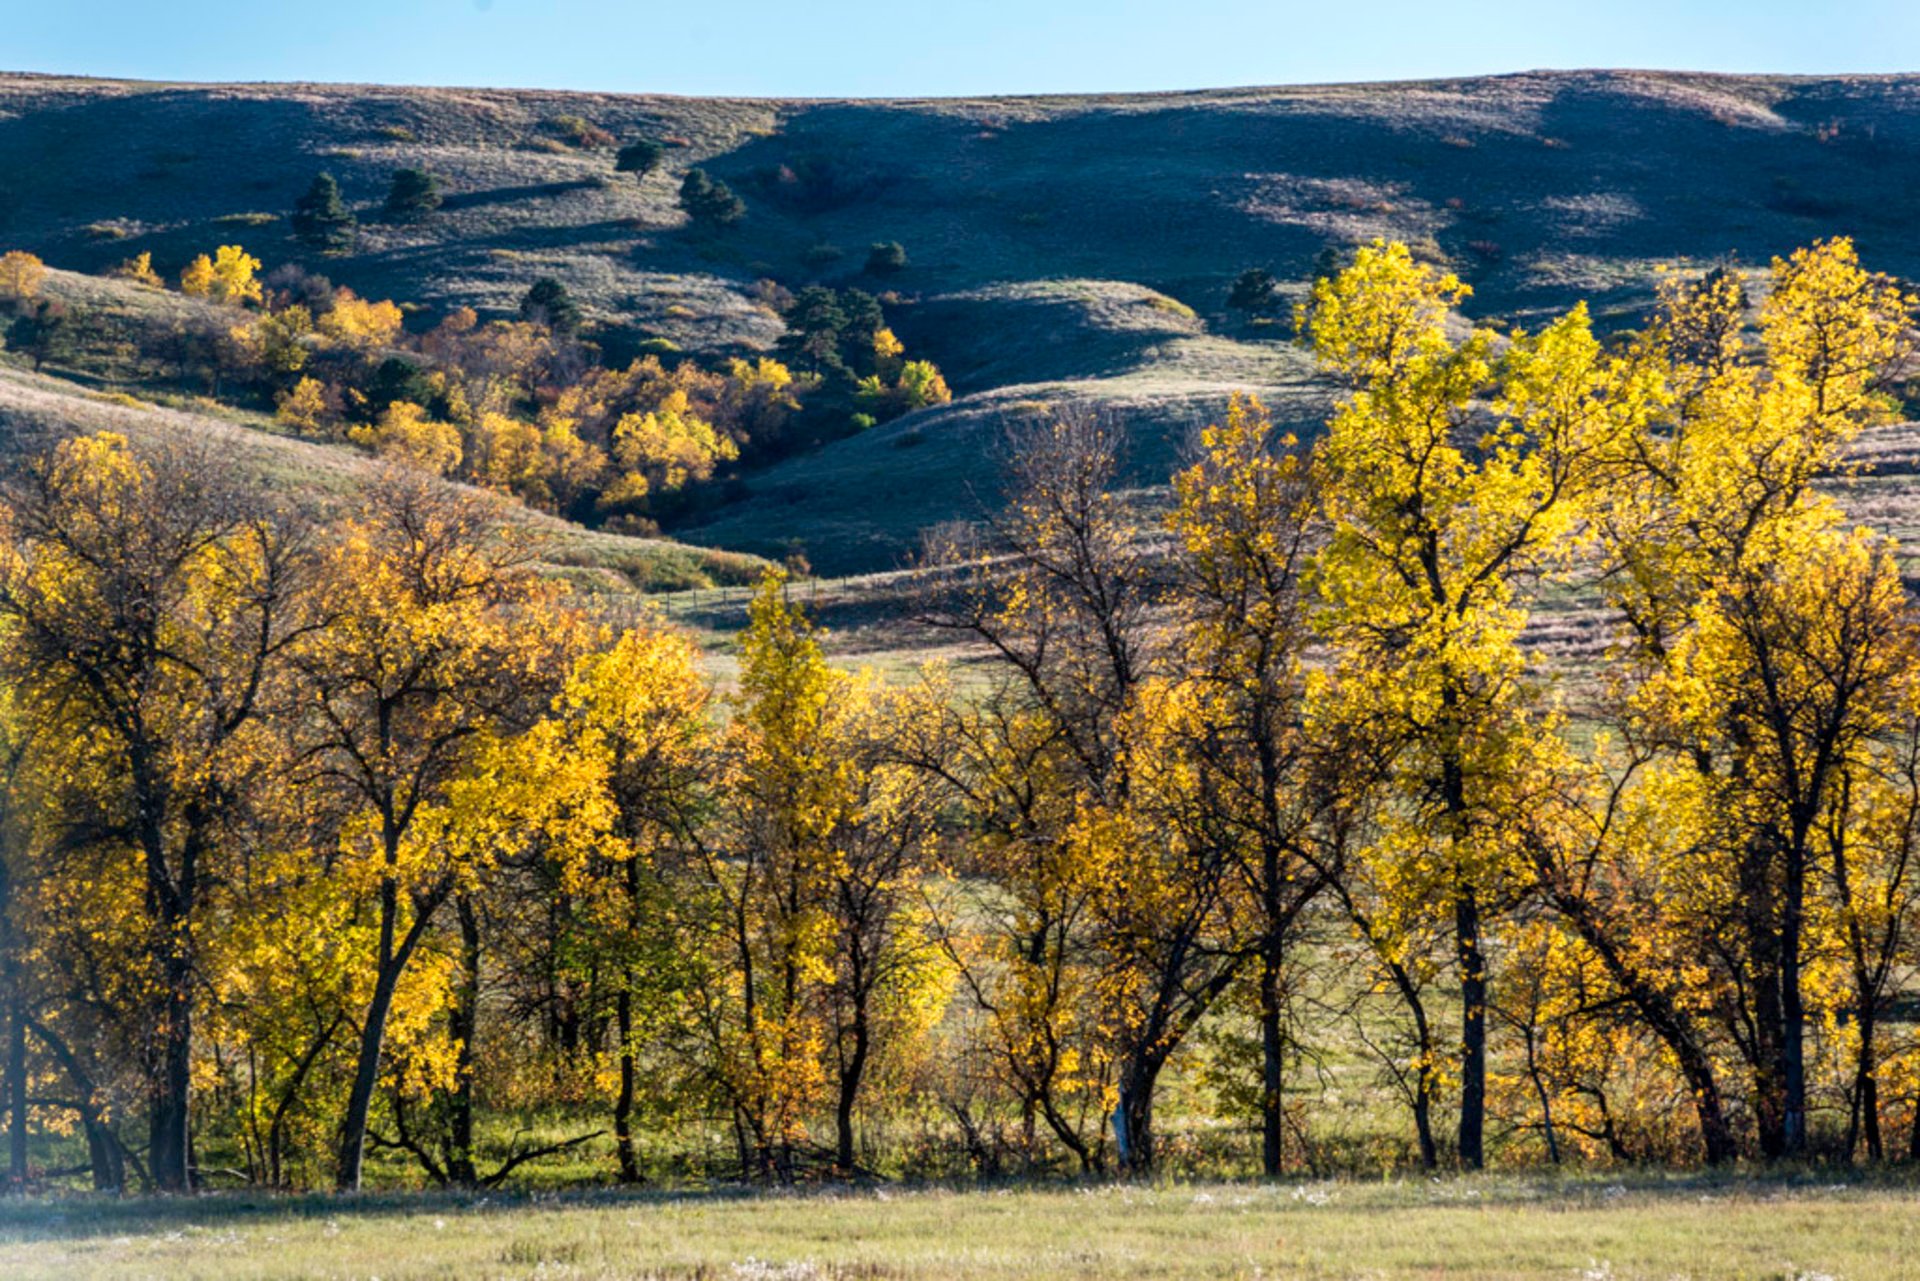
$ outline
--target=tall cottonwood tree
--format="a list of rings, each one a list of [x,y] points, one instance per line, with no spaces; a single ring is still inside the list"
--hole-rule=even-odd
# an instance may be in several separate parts
[[[1473,1168],[1484,1163],[1488,938],[1495,907],[1511,893],[1513,853],[1503,835],[1507,780],[1547,730],[1529,710],[1532,684],[1517,640],[1527,617],[1528,584],[1561,557],[1620,440],[1650,413],[1654,383],[1635,363],[1605,353],[1582,307],[1499,350],[1486,329],[1451,337],[1448,313],[1470,292],[1458,279],[1415,262],[1403,246],[1374,243],[1337,276],[1317,282],[1301,320],[1311,348],[1352,390],[1337,406],[1316,461],[1330,537],[1313,564],[1320,627],[1336,651],[1336,667],[1319,685],[1322,718],[1372,724],[1392,741],[1399,814],[1374,855],[1390,863],[1400,894],[1444,902],[1452,920],[1462,1012],[1459,1158]]]
[[[1169,1059],[1233,980],[1241,962],[1224,917],[1233,865],[1228,850],[1162,819],[1186,801],[1184,776],[1159,769],[1181,723],[1191,720],[1191,694],[1167,678],[1165,645],[1153,621],[1165,593],[1155,579],[1151,546],[1117,493],[1124,443],[1118,426],[1097,416],[1063,412],[1013,434],[1007,451],[1008,501],[983,538],[950,538],[932,549],[951,589],[928,615],[938,625],[967,632],[987,646],[1005,673],[999,724],[1037,748],[1035,785],[1057,792],[1044,803],[1049,825],[1009,846],[1057,866],[1035,883],[1051,897],[1060,885],[1080,887],[1069,903],[1033,904],[1013,920],[1031,934],[1029,953],[1064,978],[1070,951],[1079,951],[1097,976],[1088,989],[1095,1024],[1109,1043],[1116,1098],[1112,1113],[1115,1148],[1129,1172],[1154,1167],[1153,1107],[1160,1075]],[[1080,919],[1079,937],[1051,940],[1069,909]],[[1043,807],[1021,802],[1012,813],[1038,816]],[[1143,765],[1153,773],[1149,787],[1138,787]],[[1057,1033],[1042,1023],[1042,1047]]]
[[[581,901],[582,932],[588,946],[613,969],[614,1045],[619,1082],[612,1112],[621,1181],[641,1181],[634,1129],[646,1041],[672,1024],[676,1004],[691,981],[674,926],[677,861],[711,804],[711,770],[717,762],[711,688],[700,669],[698,653],[690,638],[650,625],[624,632],[610,647],[587,653],[576,663],[556,707],[574,752],[598,763],[611,812],[609,838],[590,849],[575,846],[561,873]]]
[[[4,1117],[7,1150],[5,1192],[24,1195],[28,1188],[28,1149],[31,1118],[28,1032],[35,996],[31,973],[34,968],[29,889],[39,870],[36,857],[44,815],[33,777],[32,726],[17,709],[10,677],[0,667],[0,1033],[0,1116]],[[0,625],[0,654],[12,644],[11,628]]]
[[[302,753],[313,784],[329,787],[340,800],[336,882],[374,917],[372,988],[359,1022],[357,1061],[340,1136],[337,1182],[344,1189],[357,1188],[389,1019],[402,979],[444,906],[500,852],[453,825],[455,791],[487,736],[509,734],[539,718],[565,669],[548,663],[567,628],[550,589],[531,572],[527,548],[496,526],[479,499],[438,488],[422,477],[391,470],[374,489],[364,514],[347,523],[323,570],[333,619],[325,633],[298,654],[299,677],[306,693]]]
[[[1696,929],[1717,940],[1720,1015],[1753,1075],[1760,1148],[1768,1157],[1801,1153],[1807,1144],[1806,999],[1803,980],[1809,893],[1824,859],[1820,828],[1865,744],[1882,730],[1905,660],[1904,604],[1885,550],[1864,534],[1840,529],[1835,508],[1812,484],[1841,466],[1850,440],[1892,409],[1883,391],[1910,353],[1914,300],[1890,281],[1861,269],[1851,242],[1836,238],[1775,261],[1751,338],[1740,280],[1726,271],[1668,289],[1664,312],[1649,338],[1671,407],[1633,434],[1623,471],[1598,519],[1609,561],[1608,593],[1625,621],[1640,714],[1712,803],[1713,825],[1698,841],[1731,893],[1722,911],[1695,897],[1681,900],[1703,912]]]
[[[295,644],[312,627],[307,548],[295,522],[276,516],[223,466],[186,448],[135,448],[121,436],[104,434],[65,441],[23,471],[7,491],[5,562],[0,568],[0,609],[16,638],[6,654],[22,711],[67,729],[66,752],[90,763],[73,771],[90,789],[90,839],[134,850],[142,870],[150,1045],[147,1055],[151,1177],[162,1190],[188,1190],[194,1019],[206,901],[223,874],[231,826],[258,773],[271,767],[253,733]]]
[[[1262,1066],[1261,1098],[1262,1168],[1270,1176],[1281,1174],[1284,1142],[1283,1074],[1287,1051],[1284,1004],[1290,949],[1304,913],[1339,868],[1339,844],[1321,839],[1315,823],[1327,794],[1305,730],[1305,649],[1310,637],[1302,580],[1316,508],[1306,464],[1257,399],[1235,397],[1223,422],[1202,431],[1193,463],[1174,477],[1176,505],[1168,520],[1175,536],[1181,671],[1193,687],[1193,709],[1179,753],[1192,762],[1191,803],[1177,807],[1198,840],[1227,849],[1249,907],[1247,931],[1255,965]]]

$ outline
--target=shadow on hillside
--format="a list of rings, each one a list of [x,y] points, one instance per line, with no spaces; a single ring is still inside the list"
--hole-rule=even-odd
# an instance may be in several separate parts
[[[749,197],[755,222],[777,221],[823,241],[901,238],[915,261],[902,287],[968,288],[1003,280],[1080,275],[1146,283],[1207,309],[1239,267],[1260,264],[1299,279],[1323,245],[1385,236],[1434,245],[1474,278],[1485,310],[1565,301],[1567,285],[1530,281],[1524,264],[1542,255],[1638,264],[1649,258],[1764,258],[1825,234],[1862,234],[1875,261],[1910,274],[1920,247],[1896,233],[1920,214],[1920,122],[1908,123],[1895,98],[1807,83],[1793,85],[1778,114],[1740,111],[1709,94],[1633,76],[1598,75],[1468,81],[1427,92],[1283,95],[1259,104],[1206,103],[1127,111],[1082,110],[1025,120],[1011,106],[1000,120],[992,103],[923,110],[884,104],[824,104],[798,110],[780,135],[755,138],[709,165]],[[859,189],[885,174],[887,224],[868,206],[809,199],[810,186]],[[1603,270],[1581,290],[1604,306],[1614,294],[1645,299],[1645,279],[1610,285]],[[1181,286],[1202,279],[1213,295],[1189,297]]]
[[[597,188],[601,185],[595,178],[570,180],[449,193],[443,200],[441,212],[450,212],[533,199],[552,198],[576,191]]]

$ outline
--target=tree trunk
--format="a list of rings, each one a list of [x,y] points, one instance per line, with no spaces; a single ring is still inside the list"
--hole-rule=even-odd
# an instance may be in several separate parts
[[[360,1188],[366,1134],[384,1046],[385,1030],[399,980],[434,913],[452,886],[444,884],[428,893],[413,896],[413,919],[405,935],[396,942],[400,911],[400,888],[390,876],[382,882],[380,893],[380,920],[375,987],[361,1032],[355,1074],[342,1127],[336,1182],[339,1191],[356,1191]],[[386,836],[388,868],[397,865],[399,833],[390,829]]]
[[[1778,918],[1774,842],[1755,836],[1744,851],[1739,884],[1748,952],[1745,981],[1752,994],[1750,1060],[1755,1121],[1761,1154],[1770,1161],[1786,1156],[1788,1107],[1785,1074],[1785,1017],[1783,1006],[1782,932]]]
[[[5,1061],[5,1106],[9,1115],[8,1144],[8,1186],[12,1191],[24,1194],[28,1180],[28,1109],[25,999],[19,988],[18,968],[9,965],[10,976]]]
[[[126,1186],[125,1161],[118,1142],[94,1109],[88,1108],[81,1116],[88,1146],[93,1190],[117,1194],[123,1193]]]
[[[1783,1097],[1783,1149],[1787,1156],[1802,1156],[1808,1147],[1805,1063],[1805,1015],[1801,976],[1801,940],[1805,890],[1805,868],[1801,842],[1796,839],[1790,846],[1786,863],[1785,911],[1781,931],[1780,963],[1781,983],[1781,1081]]]
[[[15,1192],[24,1193],[27,1183],[27,1133],[28,1123],[26,1037],[27,1003],[20,954],[21,939],[14,925],[13,881],[8,852],[0,849],[0,976],[5,982],[7,1040],[5,1049],[4,1098],[0,1103],[9,1116],[7,1185]],[[5,815],[0,813],[0,830],[4,829]]]
[[[1284,1034],[1281,983],[1284,941],[1277,927],[1271,929],[1263,943],[1259,981],[1260,1023],[1263,1069],[1261,1108],[1263,1173],[1269,1178],[1281,1175],[1283,1167],[1283,1104]],[[1274,918],[1269,904],[1269,922]]]
[[[1863,1044],[1856,1076],[1855,1099],[1855,1114],[1858,1134],[1864,1135],[1869,1159],[1878,1163],[1884,1156],[1882,1131],[1880,1126],[1877,1077],[1870,1044]],[[1851,1159],[1856,1139],[1850,1135],[1847,1153]]]
[[[855,1002],[851,1026],[852,1049],[839,1074],[839,1086],[836,1107],[836,1166],[842,1177],[850,1177],[856,1172],[854,1118],[854,1111],[870,1052],[870,1029],[865,999]]]
[[[1154,1093],[1161,1060],[1139,1055],[1122,1072],[1119,1099],[1112,1118],[1121,1170],[1131,1175],[1145,1176],[1153,1172],[1156,1157],[1153,1124]]]
[[[383,1049],[385,1027],[398,978],[398,967],[382,964],[376,978],[376,985],[362,1030],[354,1078],[342,1127],[336,1183],[339,1191],[358,1191],[361,1184],[365,1137]]]
[[[1438,1152],[1432,1126],[1431,1111],[1434,1094],[1434,1074],[1430,1066],[1423,1064],[1418,1071],[1412,1109],[1422,1168],[1430,1172],[1438,1168]]]
[[[472,899],[464,894],[456,897],[455,908],[461,934],[460,973],[454,1000],[449,1016],[449,1036],[455,1043],[455,1083],[448,1100],[450,1140],[447,1165],[448,1181],[459,1187],[473,1187],[479,1182],[473,1158],[474,1116],[474,1070],[481,968],[481,936],[478,915]]]
[[[1458,1139],[1459,1160],[1467,1167],[1476,1170],[1484,1167],[1483,1139],[1486,1089],[1486,1022],[1487,982],[1485,960],[1479,936],[1481,924],[1478,902],[1472,890],[1464,885],[1458,888],[1455,903],[1457,958],[1461,976],[1462,1016],[1461,1093]]]
[[[168,938],[164,967],[166,1004],[162,1015],[163,1037],[160,1071],[154,1085],[150,1123],[150,1174],[159,1191],[179,1193],[191,1190],[189,1127],[192,1029],[191,994],[191,965],[177,926],[164,920],[161,926]]]
[[[620,1085],[615,1107],[614,1120],[621,1183],[634,1184],[641,1182],[634,1141],[632,1121],[636,1090],[636,1068],[632,1047],[632,997],[629,988],[632,978],[628,973],[616,1001],[617,1029],[619,1040]]]

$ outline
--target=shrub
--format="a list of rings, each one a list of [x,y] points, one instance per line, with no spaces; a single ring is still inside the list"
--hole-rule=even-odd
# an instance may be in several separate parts
[[[1350,253],[1345,248],[1333,245],[1327,245],[1322,248],[1314,262],[1311,275],[1314,281],[1333,278],[1346,268],[1350,260]]]
[[[1271,273],[1265,269],[1255,267],[1241,272],[1234,282],[1227,299],[1227,307],[1254,316],[1268,315],[1279,301],[1277,282]]]
[[[316,175],[306,193],[296,202],[290,221],[294,234],[304,243],[323,252],[342,252],[351,249],[358,221],[343,202],[337,182],[330,173],[323,172]]]
[[[16,302],[24,302],[37,297],[46,274],[44,264],[36,255],[15,249],[0,257],[0,296]]]
[[[616,171],[644,176],[657,168],[663,158],[665,149],[661,144],[650,139],[642,138],[628,143],[618,150],[615,167]]]
[[[679,198],[680,206],[697,226],[724,227],[738,222],[745,214],[745,204],[725,182],[712,177],[698,167],[689,170],[682,182]]]
[[[70,351],[72,334],[71,315],[63,305],[51,299],[41,299],[21,312],[5,333],[7,345],[28,355],[35,370],[40,370],[47,361],[64,357]]]
[[[793,305],[794,297],[792,293],[777,281],[770,278],[763,277],[756,280],[749,290],[749,295],[759,304],[777,314],[782,314]]]
[[[278,394],[275,399],[277,421],[305,437],[324,434],[329,419],[338,412],[337,397],[330,397],[327,385],[311,377],[301,377],[295,386]]]
[[[396,399],[386,406],[373,427],[356,427],[349,432],[350,439],[371,449],[382,457],[395,459],[437,475],[446,475],[457,467],[463,455],[462,441],[458,430],[453,424],[432,419],[420,404]]]
[[[909,411],[931,405],[951,403],[951,391],[937,367],[930,361],[909,361],[903,366],[898,385],[901,401]]]
[[[547,325],[555,334],[572,335],[578,331],[582,320],[581,311],[564,284],[552,277],[542,277],[531,286],[521,301],[519,310],[521,319]]]
[[[389,192],[384,206],[387,216],[397,221],[415,220],[439,208],[443,200],[440,180],[434,175],[421,168],[404,168],[394,172]]]
[[[864,268],[868,274],[878,276],[890,276],[904,270],[908,265],[908,255],[902,244],[897,241],[872,243]]]
[[[827,242],[818,242],[808,247],[803,253],[803,261],[812,266],[823,266],[837,261],[844,257],[844,251],[837,245]]]
[[[361,299],[344,286],[328,299],[329,305],[319,321],[319,331],[329,338],[355,350],[372,351],[388,346],[400,336],[403,328],[403,318],[400,308],[390,301],[376,301]]]
[[[572,147],[579,148],[593,148],[611,145],[614,140],[611,134],[578,115],[561,115],[542,121],[542,128],[552,136]]]

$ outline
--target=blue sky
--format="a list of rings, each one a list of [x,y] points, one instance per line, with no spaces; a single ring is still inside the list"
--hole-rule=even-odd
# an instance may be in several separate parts
[[[310,80],[777,96],[914,95],[1137,90],[1460,75],[1548,67],[1640,67],[1817,73],[1920,70],[1920,4],[1913,0],[1532,0],[1434,0],[1428,3],[1352,0],[955,0],[918,4],[900,0],[408,0],[0,0],[0,69],[188,80]]]

